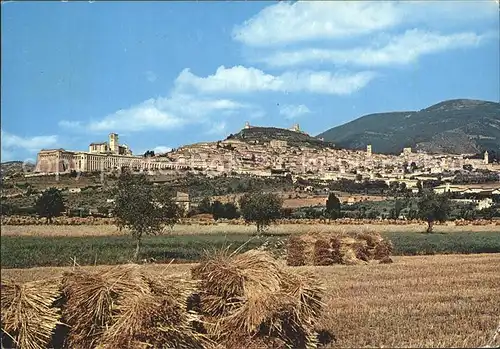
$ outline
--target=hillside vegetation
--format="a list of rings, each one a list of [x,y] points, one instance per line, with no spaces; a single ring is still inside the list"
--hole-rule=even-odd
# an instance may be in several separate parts
[[[332,147],[335,145],[329,142],[325,142],[319,139],[300,132],[284,129],[272,127],[250,127],[252,128],[242,130],[237,134],[229,136],[228,138],[238,139],[250,143],[257,142],[262,143],[269,142],[272,140],[285,140],[289,146],[293,146],[302,147],[306,146],[311,147]]]
[[[496,150],[500,148],[500,103],[486,101],[462,99],[444,101],[419,111],[411,111],[380,113],[367,115],[345,124],[328,130],[318,135],[342,148],[355,149],[364,149],[367,144],[372,144],[373,152],[384,153],[400,153],[404,147],[411,147],[415,149],[433,153],[441,153],[472,154],[487,150]]]

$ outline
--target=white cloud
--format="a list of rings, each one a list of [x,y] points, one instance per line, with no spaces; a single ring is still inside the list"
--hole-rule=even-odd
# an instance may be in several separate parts
[[[58,122],[58,124],[60,127],[73,129],[77,128],[82,127],[82,123],[79,121],[72,121],[66,120],[62,120]]]
[[[268,46],[310,40],[340,38],[347,36],[363,34],[394,26],[400,22],[397,9],[397,4],[392,2],[335,1],[322,2],[318,1],[299,1],[294,3],[282,2],[267,7],[241,25],[234,28],[233,33],[234,39],[250,46]]]
[[[327,71],[294,71],[286,72],[278,76],[267,74],[260,70],[252,67],[248,68],[241,66],[236,66],[228,69],[221,65],[214,74],[205,78],[197,76],[188,69],[183,70],[176,80],[176,85],[180,88],[192,87],[201,92],[210,93],[243,93],[262,91],[287,92],[305,92],[329,94],[343,95],[350,94],[364,87],[375,77],[375,73],[371,72],[359,72],[351,74],[347,73],[337,73],[333,74]]]
[[[150,71],[148,71],[144,74],[146,74],[146,79],[150,82],[152,83],[156,81],[157,79],[157,77],[154,72]]]
[[[91,122],[88,126],[91,131],[111,131],[116,130],[116,132],[131,131],[141,131],[147,129],[172,129],[178,127],[184,123],[184,120],[166,111],[161,108],[161,100],[157,99],[149,99],[138,105],[126,109],[122,109],[105,117],[101,120]]]
[[[420,56],[456,48],[476,46],[488,39],[489,35],[478,35],[472,32],[468,32],[445,35],[414,29],[405,32],[404,34],[392,37],[385,45],[377,47],[373,45],[369,47],[340,50],[336,49],[314,49],[312,48],[294,51],[277,52],[260,60],[271,66],[278,67],[291,66],[316,62],[339,64],[351,64],[361,66],[380,66],[398,64],[407,64],[415,62]]]
[[[1,157],[2,161],[19,160],[21,156],[32,155],[42,149],[45,148],[55,147],[58,143],[58,137],[55,135],[45,136],[23,137],[9,133],[1,129]]]
[[[206,134],[213,135],[220,135],[225,133],[226,131],[226,126],[227,126],[225,121],[219,121],[221,122],[216,122],[211,124],[206,132]]]
[[[163,146],[158,146],[154,148],[153,147],[153,151],[157,154],[167,153],[171,151],[172,149],[171,147]]]
[[[76,128],[81,127],[81,129],[96,132],[134,132],[150,130],[169,130],[178,129],[188,124],[207,122],[215,113],[231,112],[245,108],[249,108],[252,106],[221,98],[210,98],[185,94],[175,92],[168,97],[161,97],[147,100],[139,104],[115,112],[106,116],[99,120],[94,120],[87,123],[83,123],[79,121],[69,121],[63,120],[59,122],[60,126],[68,128]]]
[[[419,24],[434,28],[459,23],[478,21],[490,18],[494,19],[498,17],[498,5],[493,1],[407,1],[402,2],[388,1],[298,1],[293,3],[283,2],[267,7],[241,25],[234,28],[233,33],[234,39],[250,46],[273,46],[313,40],[338,39],[346,39],[355,36],[383,31],[405,25],[413,26]]]
[[[30,151],[38,151],[43,148],[50,147],[56,145],[58,141],[58,137],[56,135],[27,137],[22,137],[9,133],[5,131],[1,130],[1,145],[7,149],[22,149]]]
[[[286,119],[293,119],[298,117],[302,115],[311,113],[310,109],[305,105],[303,104],[299,104],[301,105],[285,105],[280,107],[280,114],[285,116]]]

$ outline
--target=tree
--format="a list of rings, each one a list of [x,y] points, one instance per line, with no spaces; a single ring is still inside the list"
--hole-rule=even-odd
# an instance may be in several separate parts
[[[410,170],[412,173],[415,172],[416,169],[418,168],[415,162],[411,162],[410,166]]]
[[[155,156],[155,152],[152,150],[148,150],[144,153],[143,157],[147,158],[148,157],[153,157]]]
[[[181,210],[174,201],[172,193],[164,186],[154,187],[143,174],[132,174],[126,170],[119,178],[116,190],[114,214],[116,217],[116,223],[119,228],[128,228],[131,232],[132,237],[136,240],[136,248],[134,257],[137,261],[139,254],[141,240],[144,235],[156,235],[161,233],[167,225],[171,227],[178,221],[181,214]]]
[[[65,211],[65,207],[64,202],[61,191],[59,189],[52,187],[42,193],[42,195],[36,200],[35,207],[37,212],[39,216],[46,218],[46,223],[52,223],[52,218],[59,216]]]
[[[436,221],[445,222],[450,212],[450,201],[447,195],[445,194],[438,195],[431,190],[426,192],[422,195],[418,201],[418,214],[419,218],[425,220],[428,225],[426,232],[428,233],[432,233],[433,227],[433,223]]]
[[[211,206],[211,212],[215,221],[219,220],[220,218],[224,218],[224,206],[219,200],[215,200]]]
[[[326,208],[325,212],[327,216],[328,217],[335,220],[336,219],[340,217],[341,209],[341,204],[339,199],[334,193],[330,193],[326,202]]]
[[[231,203],[227,203],[225,204],[224,205],[224,218],[229,219],[235,219],[240,217],[240,213],[239,213],[237,208],[235,204]]]
[[[416,185],[418,190],[418,195],[421,195],[423,191],[423,189],[422,182],[419,180],[418,180]]]
[[[240,198],[240,207],[242,215],[247,222],[252,222],[256,224],[258,233],[262,232],[268,225],[280,217],[282,205],[282,199],[277,195],[270,193],[265,194],[260,192],[254,193],[247,193]]]
[[[211,202],[209,197],[205,197],[199,202],[198,207],[198,212],[201,213],[211,213],[212,211],[212,207]]]

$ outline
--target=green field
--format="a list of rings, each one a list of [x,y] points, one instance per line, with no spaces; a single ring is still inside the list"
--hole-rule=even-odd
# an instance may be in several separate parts
[[[116,264],[125,263],[131,260],[134,252],[135,242],[129,236],[65,237],[2,236],[1,241],[1,268],[26,268],[40,266],[65,266],[72,265],[74,257],[79,265],[108,264]],[[232,250],[244,244],[242,251],[261,246],[267,239],[271,244],[287,237],[253,237],[243,234],[232,234],[228,235],[181,235],[148,237],[143,239],[140,259],[155,258],[157,262],[169,262],[173,259],[179,262],[196,261],[202,256],[204,250],[229,246]],[[393,232],[381,234],[393,242],[394,246],[394,255],[408,255],[493,253],[500,253],[500,232],[457,232],[446,234],[441,233],[431,234],[422,234],[410,232]]]

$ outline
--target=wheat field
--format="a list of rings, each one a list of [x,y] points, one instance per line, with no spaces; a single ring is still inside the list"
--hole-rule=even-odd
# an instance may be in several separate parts
[[[387,265],[373,264],[362,266],[300,267],[303,269],[310,270],[323,280],[327,288],[326,309],[322,319],[322,326],[335,333],[337,341],[333,347],[474,347],[484,346],[491,338],[500,318],[500,254],[483,254],[481,255],[446,255],[403,257],[394,257],[396,263]],[[33,268],[31,269],[5,269],[1,271],[1,278],[11,278],[17,281],[30,281],[57,275],[71,268]],[[151,273],[187,276],[192,265],[185,264],[181,265],[149,265],[145,266]],[[106,269],[105,265],[87,268]]]
[[[108,236],[127,235],[127,230],[119,231],[117,227],[112,225],[2,225],[1,236]],[[333,224],[277,224],[269,227],[268,231],[273,234],[280,235],[294,233],[304,233],[312,231],[321,232],[339,232],[354,233],[362,231],[376,231],[382,233],[389,232],[424,232],[426,228],[425,224],[417,224],[399,225],[389,224],[385,225],[379,224],[365,224],[361,225]],[[252,234],[256,232],[255,225],[236,225],[224,223],[217,223],[219,224],[207,225],[193,224],[189,225],[177,224],[171,231],[168,227],[164,233],[176,235],[202,234],[213,235],[236,234]],[[462,226],[448,225],[436,225],[434,229],[435,233],[440,233],[467,232],[471,231],[480,232],[500,232],[500,227],[495,225]]]

